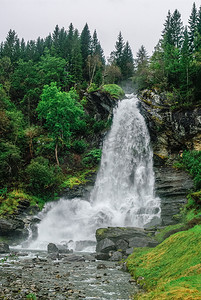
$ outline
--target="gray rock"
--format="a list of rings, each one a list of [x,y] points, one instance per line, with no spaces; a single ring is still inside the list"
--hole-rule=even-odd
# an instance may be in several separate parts
[[[58,253],[59,251],[58,247],[53,243],[49,243],[47,247],[48,254],[49,253]]]
[[[132,248],[143,247],[154,247],[158,245],[158,242],[155,240],[148,237],[135,237],[130,239],[129,240],[129,247],[127,248],[131,248],[134,247]]]
[[[76,261],[80,261],[78,262],[82,261],[85,261],[85,258],[81,256],[73,254],[71,254],[73,255],[69,254],[67,255],[62,259],[65,261],[73,262]]]
[[[113,253],[109,260],[112,261],[118,261],[122,260],[123,256],[121,252],[117,251],[113,252]]]
[[[6,253],[10,253],[9,245],[3,242],[0,242],[0,253],[3,253],[1,254]]]
[[[105,261],[109,260],[110,256],[109,257],[109,253],[97,253],[95,256],[96,259],[99,260],[105,260]]]
[[[128,241],[120,239],[120,241],[119,239],[116,243],[117,250],[119,250],[119,249],[123,251],[127,251],[126,250],[128,247]]]
[[[133,246],[132,248],[129,248],[126,250],[126,254],[129,255],[133,253],[134,249]]]
[[[116,250],[116,246],[114,242],[111,240],[107,238],[104,239],[97,243],[96,250],[98,252],[106,253],[110,251],[111,250]]]

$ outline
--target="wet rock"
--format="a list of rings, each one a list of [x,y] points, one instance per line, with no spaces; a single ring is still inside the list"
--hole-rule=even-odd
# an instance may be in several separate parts
[[[106,265],[104,264],[98,264],[97,267],[97,269],[107,269]]]
[[[81,256],[73,254],[71,254],[73,255],[69,254],[67,255],[62,259],[65,261],[73,262],[77,261],[82,262],[80,261],[85,261],[85,258]]]
[[[189,191],[193,188],[193,182],[191,177],[187,173],[182,170],[173,169],[172,167],[163,166],[159,168],[155,168],[155,178],[156,176],[155,185],[156,195],[160,197],[161,201],[161,213],[162,225],[165,226],[177,223],[179,221],[174,218],[174,214],[175,215],[179,214],[181,208],[187,201],[186,195],[187,195]]]
[[[114,251],[118,249],[122,251],[115,252],[113,259],[118,261],[122,259],[123,255],[127,255],[133,252],[133,247],[154,247],[158,245],[158,242],[154,239],[156,229],[145,229],[133,227],[109,227],[107,228],[101,228],[96,231],[97,245],[97,250],[106,253],[111,257],[114,255],[114,253],[110,253],[110,251]]]
[[[55,244],[53,243],[49,243],[47,247],[48,254],[49,253],[58,253],[59,251],[59,250]]]
[[[129,255],[133,253],[134,249],[133,246],[132,248],[129,248],[126,250],[126,254]]]
[[[3,253],[1,254],[6,253],[10,253],[9,245],[3,242],[0,242],[0,253]]]
[[[95,256],[96,259],[99,260],[108,260],[110,258],[109,253],[97,253]]]
[[[123,256],[121,252],[117,251],[114,251],[116,252],[113,252],[109,260],[112,261],[118,261],[122,260]]]
[[[129,246],[127,241],[122,239],[118,240],[117,240],[116,244],[118,251],[119,249],[125,251],[126,251],[126,250],[128,247]]]
[[[129,240],[129,246],[128,248],[147,247],[154,247],[158,245],[158,242],[155,240],[148,237],[135,237],[130,239]]]
[[[96,250],[98,252],[106,253],[110,251],[111,250],[116,250],[116,246],[114,242],[111,240],[107,238],[104,239],[97,243]]]

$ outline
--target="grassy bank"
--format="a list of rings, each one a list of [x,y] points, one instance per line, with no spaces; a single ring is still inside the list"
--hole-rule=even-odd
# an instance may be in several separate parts
[[[201,250],[201,225],[197,225],[191,229],[174,234],[168,238],[154,249],[135,249],[133,253],[129,257],[127,261],[128,268],[134,278],[142,285],[146,292],[142,294],[138,294],[134,299],[179,299],[184,300],[197,299],[201,299]]]

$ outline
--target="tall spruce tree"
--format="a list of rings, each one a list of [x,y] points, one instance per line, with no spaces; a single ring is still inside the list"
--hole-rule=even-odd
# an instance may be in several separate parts
[[[198,22],[198,18],[197,9],[195,3],[194,1],[193,6],[189,20],[189,45],[191,53],[195,51],[196,45],[196,41],[195,43],[196,37],[197,28]]]
[[[89,81],[89,77],[88,73],[87,62],[88,57],[91,53],[91,37],[89,28],[87,23],[86,23],[81,33],[81,49],[82,59],[83,71],[84,79],[87,81]]]
[[[122,57],[122,75],[123,79],[127,79],[131,77],[133,75],[134,69],[134,61],[132,51],[130,46],[128,42],[129,41],[127,41],[123,50]]]

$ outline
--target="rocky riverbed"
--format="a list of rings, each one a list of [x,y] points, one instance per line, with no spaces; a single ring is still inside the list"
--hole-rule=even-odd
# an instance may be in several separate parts
[[[94,254],[86,254],[78,253],[63,254],[58,258],[53,257],[45,252],[27,252],[17,252],[11,255],[1,254],[0,259],[0,299],[38,299],[42,300],[53,299],[105,299],[115,300],[122,299],[128,299],[140,289],[127,272],[123,271],[122,267],[117,263],[109,261],[97,261]]]

